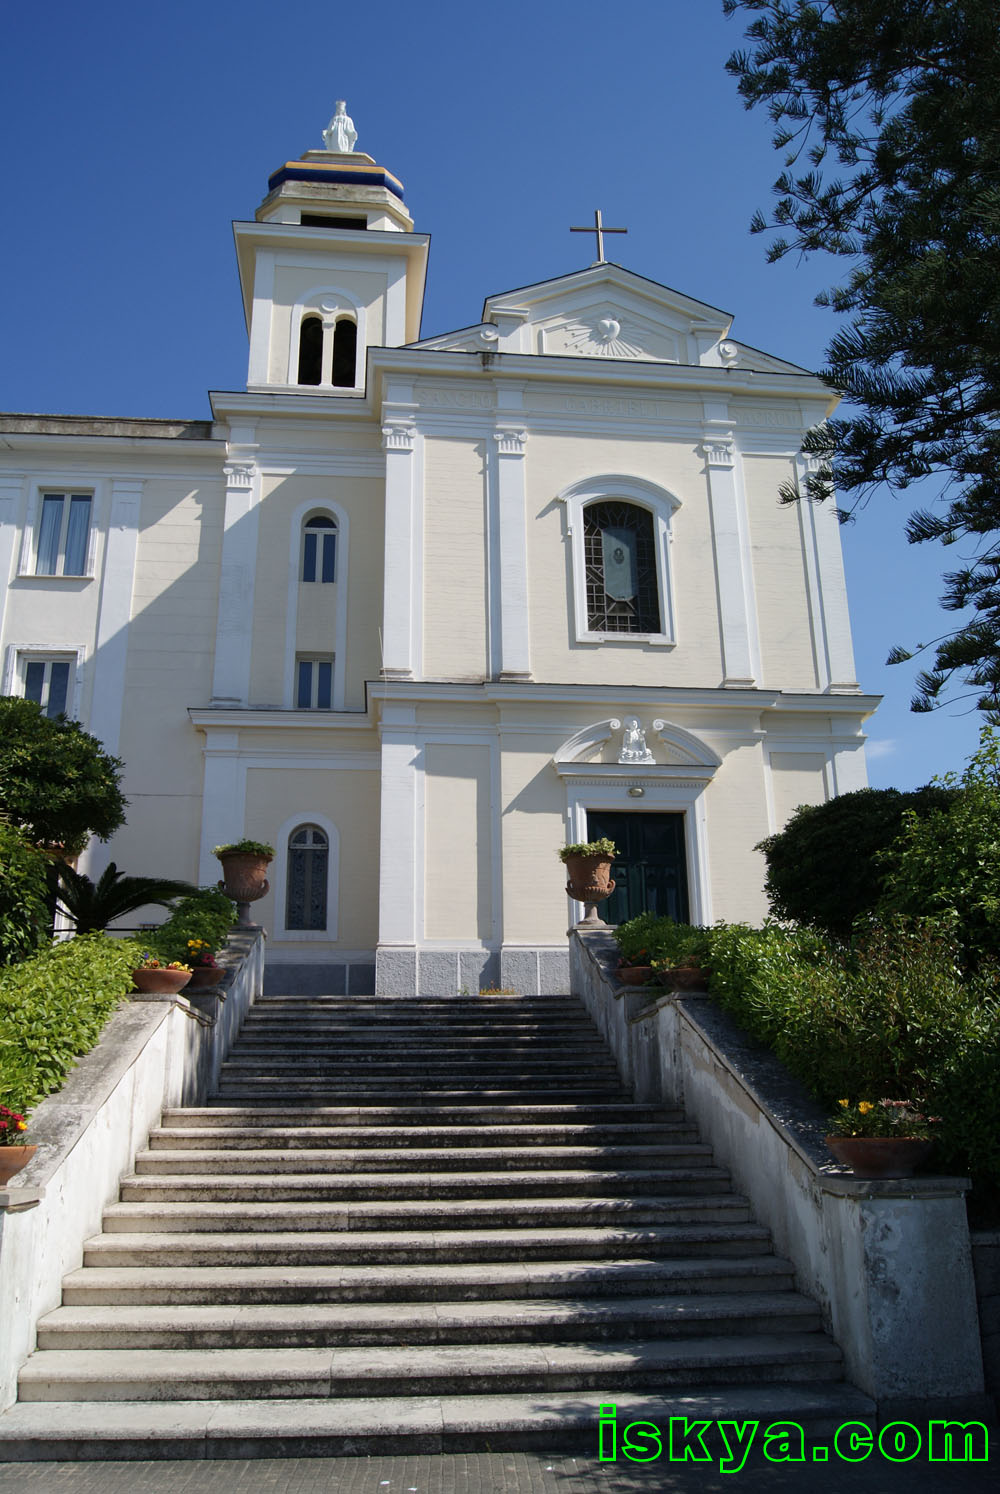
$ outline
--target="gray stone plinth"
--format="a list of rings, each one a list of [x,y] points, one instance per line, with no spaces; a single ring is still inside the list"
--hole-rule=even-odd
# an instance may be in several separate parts
[[[420,950],[418,958],[418,994],[422,996],[453,996],[458,994],[460,984],[459,975],[459,950]]]
[[[375,973],[375,994],[413,994],[416,989],[417,970],[416,951],[414,947],[400,948],[379,947],[376,954]]]

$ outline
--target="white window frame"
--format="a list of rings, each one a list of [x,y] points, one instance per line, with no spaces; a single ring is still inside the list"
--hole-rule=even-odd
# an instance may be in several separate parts
[[[337,544],[334,629],[331,652],[334,658],[332,709],[340,712],[345,708],[347,613],[349,561],[349,516],[342,506],[330,500],[301,503],[290,517],[289,548],[286,599],[285,674],[284,704],[286,709],[294,709],[297,696],[297,641],[299,588],[309,584],[301,581],[302,555],[305,525],[308,517],[323,516],[332,518],[337,526]]]
[[[325,712],[334,710],[334,687],[336,675],[336,657],[334,653],[325,653],[306,650],[295,653],[294,684],[294,708],[300,711]],[[331,667],[331,703],[329,707],[312,704],[304,706],[298,704],[298,689],[299,667],[301,663],[317,664],[329,663]],[[314,669],[311,676],[310,695],[313,701],[318,693],[319,671]]]
[[[84,647],[55,648],[41,644],[10,644],[5,651],[4,663],[0,693],[25,698],[26,669],[30,662],[40,663],[69,662],[70,668],[65,715],[71,719],[78,720],[81,701],[82,671],[85,654]]]
[[[18,569],[19,578],[58,583],[94,579],[96,558],[98,491],[92,479],[80,481],[58,477],[52,480],[33,484],[28,507]],[[87,497],[90,501],[90,509],[84,568],[81,572],[58,570],[53,573],[39,573],[37,569],[39,554],[39,542],[44,498],[59,496],[64,500],[64,510],[60,533],[59,554],[65,564],[65,545],[69,515],[69,500],[73,497]]]
[[[340,539],[338,522],[335,515],[324,510],[317,509],[306,516],[301,525],[299,576],[300,585],[336,585],[340,564]],[[304,576],[306,534],[317,520],[329,520],[328,525],[316,527],[311,531],[317,535],[316,575],[311,583]],[[318,542],[329,536],[334,537],[334,574],[331,581],[324,581],[322,575],[322,563],[325,545]]]
[[[575,641],[580,644],[595,645],[609,643],[674,647],[677,643],[671,556],[673,514],[680,506],[680,500],[668,491],[642,478],[619,474],[608,474],[576,482],[556,496],[566,509],[567,536],[570,540]],[[654,633],[591,631],[587,606],[584,534],[584,509],[592,503],[616,501],[647,509],[653,519],[657,588],[662,630]]]
[[[339,832],[336,825],[326,816],[311,810],[304,809],[299,813],[289,817],[278,830],[275,847],[274,876],[275,891],[274,928],[271,935],[272,940],[291,942],[313,942],[332,943],[338,941],[339,846]],[[288,845],[291,833],[307,825],[312,825],[325,832],[328,842],[327,904],[327,927],[322,930],[288,929],[285,924],[287,913]]]
[[[288,385],[305,391],[314,390],[337,395],[348,395],[363,392],[364,364],[364,350],[366,346],[366,310],[348,290],[335,286],[318,286],[310,289],[293,306],[289,331]],[[320,383],[315,385],[298,384],[299,347],[303,319],[310,315],[319,315],[323,328],[323,346]],[[333,345],[336,323],[343,319],[353,320],[357,329],[355,383],[349,386],[334,385],[332,381]]]

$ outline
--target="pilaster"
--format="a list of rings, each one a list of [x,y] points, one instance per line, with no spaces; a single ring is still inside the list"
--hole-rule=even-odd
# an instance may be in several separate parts
[[[709,428],[702,444],[707,467],[723,652],[723,687],[745,688],[754,686],[760,673],[759,652],[745,498],[739,467],[739,455],[731,428]]]
[[[802,529],[811,609],[813,613],[813,636],[819,689],[834,692],[856,693],[860,690],[857,684],[838,516],[833,501],[817,503],[805,497],[805,480],[821,465],[818,458],[799,455],[796,461],[797,481],[802,497],[798,505]]]
[[[113,755],[119,744],[126,680],[128,625],[130,620],[143,486],[143,480],[115,479],[112,483],[95,645],[92,699],[88,728]]]
[[[495,588],[499,598],[499,678],[509,680],[528,680],[531,676],[529,642],[525,455],[527,431],[503,426],[495,430],[498,540],[495,555],[499,569],[491,578],[491,589]]]
[[[23,497],[26,474],[22,472],[7,472],[0,475],[0,635],[2,633],[9,583],[13,575],[17,536],[18,508]]]
[[[212,703],[221,706],[245,706],[249,704],[255,574],[257,560],[260,477],[255,460],[256,447],[231,445],[224,470],[227,481]]]
[[[385,702],[381,723],[381,784],[379,902],[379,933],[376,963],[376,992],[402,992],[415,988],[418,921],[418,877],[423,873],[418,820],[420,812],[420,751],[416,738],[416,707]]]
[[[207,731],[204,752],[205,763],[202,802],[202,823],[198,878],[199,885],[214,885],[220,878],[220,864],[212,853],[214,846],[238,840],[243,837],[246,805],[246,769],[239,759],[239,731],[231,729],[214,728]]]
[[[420,518],[422,509],[421,442],[409,411],[396,410],[385,415],[381,433],[385,452],[385,540],[382,678],[410,680],[419,669],[422,568],[422,540]]]

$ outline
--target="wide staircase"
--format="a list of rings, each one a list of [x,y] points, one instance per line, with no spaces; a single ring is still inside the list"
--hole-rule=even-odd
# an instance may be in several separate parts
[[[598,1406],[615,1402],[620,1417],[666,1423],[669,1416],[787,1419],[822,1430],[870,1412],[870,1402],[842,1381],[840,1351],[823,1333],[817,1306],[794,1289],[793,1272],[680,1112],[631,1102],[583,1006],[571,998],[484,996],[467,999],[266,997],[252,1009],[211,1105],[166,1112],[64,1288],[63,1304],[39,1323],[37,1351],[21,1371],[19,1404],[0,1419],[0,1458],[238,1457],[542,1448],[596,1453]]]

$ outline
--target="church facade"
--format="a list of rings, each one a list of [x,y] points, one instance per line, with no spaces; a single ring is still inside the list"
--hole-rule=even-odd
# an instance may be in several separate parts
[[[752,847],[803,804],[865,785],[863,722],[878,703],[856,684],[837,519],[824,507],[779,504],[779,485],[804,476],[801,435],[832,408],[832,394],[810,373],[734,341],[727,313],[600,258],[589,268],[488,298],[478,324],[422,340],[419,326],[429,240],[414,229],[399,181],[354,146],[353,127],[339,108],[323,149],[279,167],[253,220],[233,226],[250,343],[246,390],[213,394],[211,422],[5,415],[0,418],[0,689],[73,716],[124,760],[129,822],[108,846],[92,845],[82,866],[216,881],[213,845],[247,836],[275,845],[270,891],[254,912],[267,929],[270,986],[334,992],[564,989],[570,903],[556,852],[562,844],[610,833],[622,853],[611,919],[651,906],[695,922],[763,918],[763,859]]]

